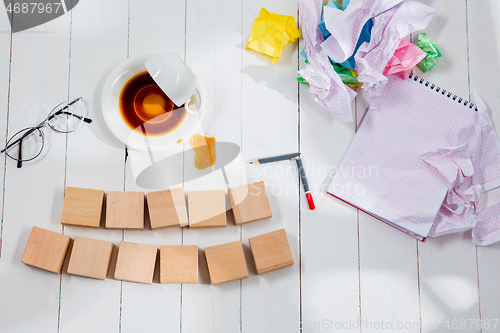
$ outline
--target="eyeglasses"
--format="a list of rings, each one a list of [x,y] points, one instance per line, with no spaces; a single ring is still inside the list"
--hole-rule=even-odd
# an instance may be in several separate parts
[[[91,123],[93,119],[85,118],[86,111],[81,97],[76,99],[66,101],[57,105],[41,123],[34,127],[29,127],[21,130],[8,139],[6,146],[0,152],[5,153],[11,158],[19,162],[17,164],[18,169],[22,167],[22,163],[33,160],[41,154],[45,144],[44,135],[42,128],[46,125],[58,133],[70,133],[76,131],[84,121],[86,123]]]

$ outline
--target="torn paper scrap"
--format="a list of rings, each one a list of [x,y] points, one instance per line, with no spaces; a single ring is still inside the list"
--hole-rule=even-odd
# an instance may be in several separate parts
[[[473,176],[474,170],[468,147],[468,143],[463,144],[463,145],[455,147],[441,149],[421,155],[421,158],[427,163],[431,165],[447,179],[450,188],[458,186],[461,179],[460,174],[465,177]]]
[[[383,75],[387,76],[390,75],[398,75],[404,78],[407,78],[411,72],[411,71],[420,61],[426,57],[426,53],[417,46],[407,41],[401,40],[398,46],[393,55],[386,66],[384,70]]]
[[[340,64],[346,68],[354,70],[355,68],[355,62],[354,55],[362,44],[365,42],[369,42],[370,40],[371,31],[373,26],[373,19],[369,19],[362,28],[352,55],[350,57]],[[326,25],[323,17],[318,27],[322,31],[325,42],[330,35],[331,37],[331,33],[327,30]],[[337,3],[334,1],[330,0],[326,6],[332,8],[339,9]],[[343,5],[345,10],[350,3],[344,0]]]
[[[442,56],[442,55],[438,48],[436,43],[432,39],[428,37],[426,33],[420,33],[418,38],[415,44],[426,53],[426,57],[418,64],[418,67],[425,73],[436,65],[436,60],[434,59]]]
[[[475,122],[469,126],[461,130],[457,139],[461,143],[469,142],[469,149],[473,165],[474,165],[473,184],[481,186],[481,193],[500,186],[500,141],[495,131],[493,124],[488,115],[487,107],[480,97],[474,91],[473,96],[478,111],[474,113],[477,118]]]
[[[362,30],[367,21],[376,16],[401,3],[404,0],[358,0],[352,2],[344,11],[330,7],[324,7],[324,19],[327,30],[331,33],[332,38],[328,38],[322,45],[322,47],[330,58],[337,63],[342,63],[349,58],[353,54]]]
[[[472,231],[473,243],[477,245],[485,246],[500,241],[500,202],[489,207],[485,208],[482,212],[478,214],[477,221]]]
[[[446,180],[448,184],[448,192],[446,197],[428,234],[429,237],[435,237],[451,233],[465,231],[471,229],[475,223],[475,216],[474,211],[480,194],[481,188],[472,184],[472,177],[474,170],[469,150],[469,142],[460,146],[441,149],[421,155],[421,158],[427,163],[434,167]]]
[[[432,8],[415,1],[404,1],[402,4],[387,11],[374,18],[374,26],[372,30],[370,43],[366,43],[362,45],[355,56],[356,65],[356,69],[359,75],[358,80],[363,83],[363,87],[369,100],[377,96],[379,88],[387,83],[387,77],[383,75],[384,70],[399,44],[402,38],[417,30],[425,29],[436,11]]]
[[[320,24],[319,23],[318,27],[321,31],[323,34],[325,40],[331,35],[329,31],[327,29],[324,20],[323,15]],[[326,6],[328,7],[332,7],[338,9],[339,9],[337,2],[333,0],[330,0],[327,4]]]
[[[322,0],[299,0],[299,11],[302,27],[302,32],[304,37],[305,51],[309,62],[306,66],[306,68],[299,71],[299,75],[305,79],[309,84],[311,93],[314,100],[328,112],[331,116],[336,118],[342,122],[352,122],[353,118],[351,105],[352,99],[356,93],[344,84],[339,76],[333,68],[328,57],[321,47],[323,40],[323,36],[318,27],[321,20]]]
[[[296,25],[295,18],[291,16],[277,14],[271,13],[262,7],[259,14],[259,17],[255,19],[249,39],[246,48],[271,56],[274,65],[280,57],[282,50],[287,44],[296,40],[301,35]]]
[[[479,196],[481,192],[481,187],[477,185],[473,184],[474,169],[470,152],[469,151],[469,143],[465,143],[460,146],[435,150],[436,151],[421,155],[421,158],[427,163],[432,166],[446,179],[448,186],[447,196],[444,203],[449,207],[457,207],[461,212],[463,206],[471,204],[477,204]]]
[[[355,62],[354,55],[362,44],[370,41],[371,30],[373,26],[373,19],[369,19],[365,24],[362,29],[360,34],[354,51],[352,55],[346,60],[340,64],[346,68],[354,70],[355,68]],[[325,41],[331,36],[331,33],[327,30],[325,22],[323,16],[320,23],[318,26],[322,33]],[[326,6],[329,7],[339,9],[336,1],[330,0]],[[350,2],[346,1],[345,0],[343,4],[345,10]],[[307,58],[305,54],[304,49],[300,54],[306,58]]]
[[[344,66],[350,69],[355,69],[355,55],[363,43],[369,43],[371,39],[371,33],[374,23],[374,22],[373,18],[366,22],[362,29],[357,43],[355,47],[355,49],[353,53],[348,59],[341,63]]]
[[[430,238],[456,232],[461,232],[473,228],[473,236],[475,245],[487,245],[500,240],[497,230],[492,221],[496,208],[486,209],[478,217],[475,213],[475,208],[479,206],[479,195],[483,192],[500,186],[500,141],[489,118],[486,106],[480,97],[474,92],[474,98],[478,111],[473,107],[470,112],[475,112],[475,121],[470,125],[461,129],[456,141],[466,143],[459,147],[449,149],[449,154],[445,154],[444,149],[434,156],[427,156],[426,161],[438,169],[448,181],[450,186],[445,200],[429,232]]]

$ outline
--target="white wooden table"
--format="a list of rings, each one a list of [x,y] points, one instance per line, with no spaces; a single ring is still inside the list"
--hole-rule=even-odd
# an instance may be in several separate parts
[[[304,65],[298,54],[303,42],[287,45],[277,65],[271,65],[268,58],[243,49],[261,5],[272,12],[297,16],[297,0],[271,0],[263,2],[244,0],[164,0],[81,0],[73,11],[53,21],[24,32],[12,34],[6,14],[0,14],[0,124],[2,140],[19,129],[34,125],[45,116],[35,108],[46,101],[62,101],[71,96],[84,96],[94,123],[66,137],[46,131],[48,145],[45,156],[18,169],[14,161],[6,159],[0,172],[3,178],[0,265],[0,332],[230,332],[414,332],[498,332],[500,328],[500,243],[483,248],[473,246],[469,232],[427,240],[423,244],[348,206],[325,195],[328,173],[339,163],[356,130],[356,124],[343,124],[333,119],[314,102],[306,86],[296,82],[297,69]],[[269,220],[238,227],[230,224],[223,230],[114,231],[61,227],[60,220],[65,185],[111,190],[140,190],[131,174],[130,161],[125,162],[125,147],[105,131],[100,109],[100,92],[107,75],[120,62],[135,55],[172,50],[182,56],[204,84],[207,106],[203,124],[204,132],[241,146],[244,160],[302,151],[317,207],[316,211],[309,211],[293,163],[283,162],[266,171],[246,165],[247,180],[265,180],[274,216]],[[123,240],[155,245],[195,244],[202,248],[236,240],[243,241],[249,266],[249,279],[210,286],[206,264],[200,264],[200,283],[195,285],[163,284],[142,285],[109,279],[102,281],[50,273],[20,263],[32,225],[68,234],[113,241],[116,245]],[[500,75],[500,4],[495,0],[424,0],[438,11],[426,31],[437,42],[444,56],[425,78],[462,97],[468,97],[476,90],[489,106],[492,119],[500,127],[500,95],[497,88]],[[257,277],[249,252],[247,238],[281,228],[286,229],[295,261],[294,266]],[[360,96],[354,104],[358,124],[368,106]],[[500,201],[499,191],[489,194],[487,203]]]

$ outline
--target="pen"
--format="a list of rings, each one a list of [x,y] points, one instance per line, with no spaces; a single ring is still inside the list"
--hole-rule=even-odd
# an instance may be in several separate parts
[[[305,173],[305,170],[301,158],[301,153],[292,153],[294,154],[289,154],[255,160],[250,162],[250,164],[262,164],[274,162],[279,161],[295,159],[299,170],[299,172],[304,188],[308,204],[310,209],[313,210],[315,209],[315,205],[313,199],[308,183]]]
[[[314,210],[315,208],[314,200],[313,199],[308,183],[305,173],[304,167],[300,155],[296,160],[299,171],[302,183],[303,183],[305,193],[310,210]]]

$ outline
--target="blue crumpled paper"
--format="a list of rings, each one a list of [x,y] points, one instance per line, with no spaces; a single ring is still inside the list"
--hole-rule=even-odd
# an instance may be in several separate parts
[[[361,32],[353,54],[347,60],[339,64],[351,70],[355,70],[355,61],[354,56],[358,50],[361,45],[365,42],[369,43],[371,38],[371,31],[373,27],[374,23],[373,18],[368,21],[364,25]],[[322,19],[318,27],[321,31],[325,40],[332,35],[330,33],[327,29],[324,21],[324,17],[322,15]],[[339,9],[337,2],[333,0],[330,0],[326,6],[334,8]],[[344,0],[343,4],[344,10],[350,4],[350,0]],[[300,53],[300,55],[307,59],[307,58],[304,48]]]

